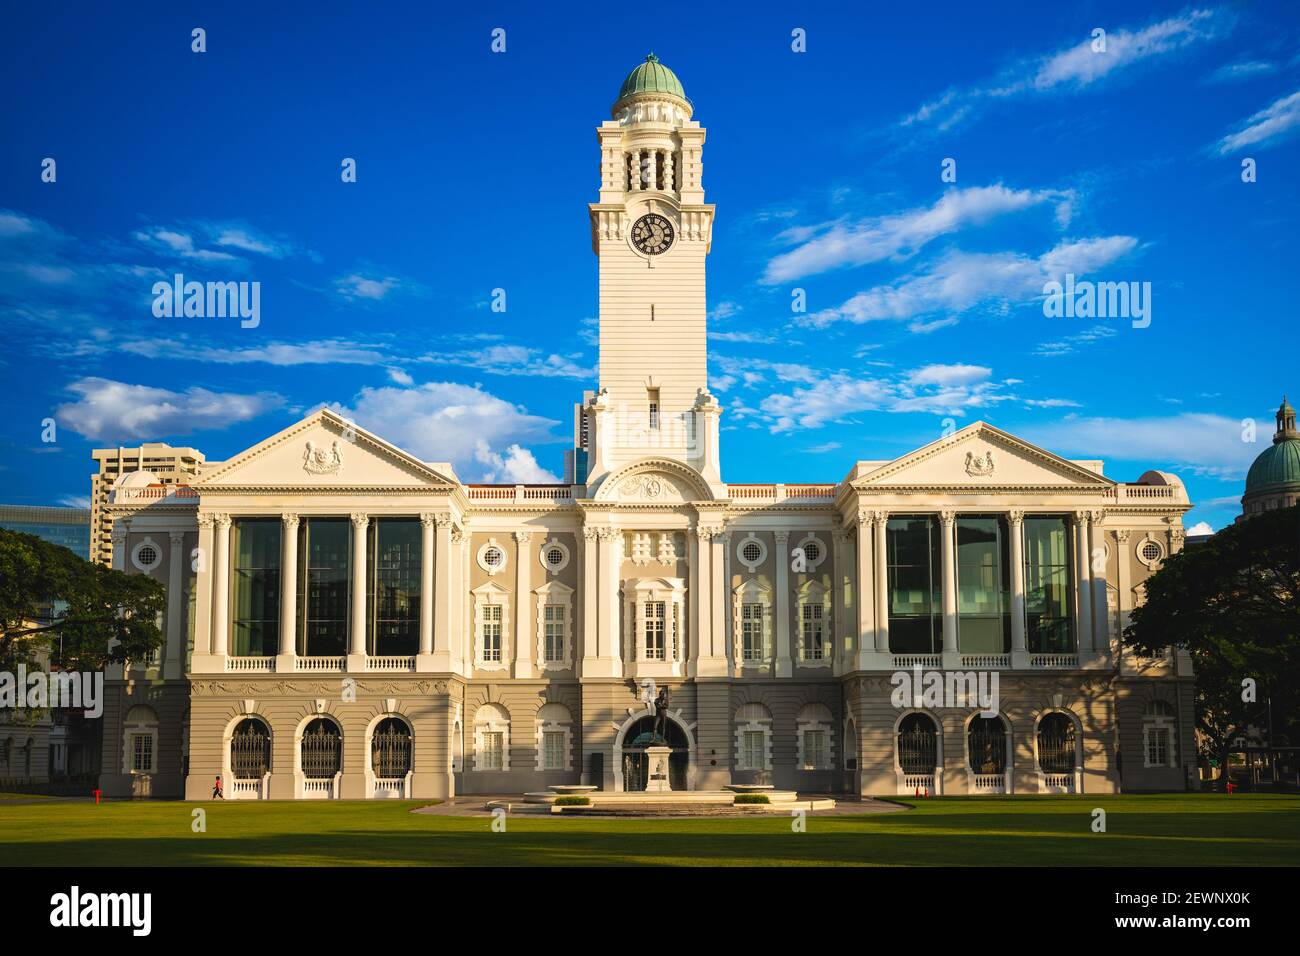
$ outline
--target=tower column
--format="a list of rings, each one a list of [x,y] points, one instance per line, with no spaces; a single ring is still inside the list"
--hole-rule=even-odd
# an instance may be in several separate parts
[[[435,540],[436,516],[432,513],[422,513],[420,517],[421,525],[421,584],[419,641],[416,667],[417,671],[428,672],[433,670],[435,575]],[[444,574],[446,569],[439,566],[436,571]]]
[[[215,525],[215,538],[213,550],[213,608],[210,652],[215,659],[215,668],[224,672],[229,640],[229,580],[231,519],[229,515],[217,513],[214,517]]]
[[[529,546],[532,535],[525,531],[516,531],[514,535],[516,542],[516,609],[514,674],[515,678],[530,678],[534,676],[534,661],[531,619],[531,605]]]
[[[183,563],[185,559],[184,547],[184,532],[169,532],[168,576],[166,622],[166,647],[163,662],[163,679],[179,679],[183,670],[183,651],[181,639],[182,583]]]
[[[788,547],[789,532],[784,530],[774,532],[776,547],[775,592],[773,597],[776,637],[776,677],[787,677],[792,675],[793,667],[791,650],[789,580],[790,565]]]
[[[878,651],[875,630],[875,604],[876,590],[874,577],[873,544],[875,521],[871,512],[861,511],[857,514],[856,536],[857,560],[855,598],[857,602],[857,624],[858,642],[856,668],[861,670],[870,668],[870,656]]]

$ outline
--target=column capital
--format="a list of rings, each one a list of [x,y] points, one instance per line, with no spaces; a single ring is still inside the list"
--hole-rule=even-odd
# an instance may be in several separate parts
[[[617,529],[610,527],[602,527],[596,529],[597,535],[601,541],[611,541],[620,536],[621,532]]]
[[[1098,524],[1106,517],[1106,511],[1103,509],[1091,509],[1089,513],[1090,520],[1094,524]]]
[[[171,531],[169,534],[169,542],[174,547],[179,547],[183,545],[184,541],[184,532],[180,531]]]
[[[515,531],[513,534],[515,541],[521,544],[528,544],[531,540],[532,536],[532,532],[528,531]]]
[[[1130,533],[1130,529],[1124,528],[1114,530],[1117,541],[1124,544],[1129,539]]]
[[[1091,511],[1088,509],[1076,509],[1074,512],[1074,517],[1077,524],[1081,526],[1087,523],[1090,517]]]
[[[877,524],[883,524],[888,520],[889,512],[884,509],[876,509],[871,512],[874,519]]]
[[[788,543],[790,532],[786,530],[779,530],[774,532],[774,539],[777,544],[784,544]]]
[[[875,521],[875,513],[868,510],[858,510],[856,517],[856,525],[869,528]]]
[[[946,509],[939,512],[942,523],[946,526],[951,526],[955,521],[957,514],[956,510]]]
[[[358,529],[364,529],[368,526],[370,519],[368,513],[353,512],[350,517],[353,526]]]
[[[1023,509],[1011,509],[1007,512],[1010,523],[1014,524],[1018,524],[1022,523],[1026,513]]]
[[[200,529],[209,529],[213,527],[215,520],[215,515],[207,511],[203,513],[199,513],[196,517],[197,524]]]
[[[582,530],[583,536],[587,541],[596,541],[599,537],[599,529],[593,526],[584,526]]]
[[[231,516],[226,513],[213,513],[212,516],[215,526],[219,529],[227,529],[231,524]]]
[[[450,532],[450,538],[452,542],[458,544],[467,537],[467,532],[461,527],[452,525]],[[442,523],[439,523],[439,527],[441,527]]]
[[[297,528],[300,522],[300,515],[292,513],[284,513],[281,515],[282,525],[286,531],[291,531]]]

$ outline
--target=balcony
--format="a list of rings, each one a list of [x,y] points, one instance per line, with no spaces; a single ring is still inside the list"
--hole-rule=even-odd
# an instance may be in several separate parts
[[[839,485],[833,484],[777,484],[732,484],[727,486],[727,493],[733,502],[756,505],[791,501],[799,503],[820,504],[833,502]]]
[[[472,501],[502,503],[534,503],[570,504],[573,500],[572,486],[566,485],[492,485],[477,484],[466,486],[467,497]]]

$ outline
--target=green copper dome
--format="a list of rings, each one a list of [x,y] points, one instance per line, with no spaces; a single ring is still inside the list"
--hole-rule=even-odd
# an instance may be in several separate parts
[[[669,94],[686,99],[682,84],[674,73],[660,62],[654,53],[650,53],[643,62],[630,72],[623,83],[618,96],[618,101],[637,93],[660,93]]]
[[[1258,456],[1250,468],[1246,480],[1246,494],[1288,485],[1300,486],[1300,439],[1287,439],[1273,445]]]
[[[1300,486],[1300,434],[1296,427],[1296,413],[1285,397],[1276,414],[1277,429],[1273,439],[1273,445],[1258,456],[1249,470],[1246,481],[1246,495],[1289,486]]]

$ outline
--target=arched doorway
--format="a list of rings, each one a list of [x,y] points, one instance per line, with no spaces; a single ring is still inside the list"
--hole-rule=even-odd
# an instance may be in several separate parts
[[[649,761],[646,750],[654,741],[655,718],[647,715],[636,720],[625,729],[620,749],[623,790],[627,792],[639,792],[646,790]],[[664,737],[668,746],[672,748],[669,758],[669,785],[673,791],[685,791],[689,789],[690,741],[685,729],[673,719],[665,721]]]

